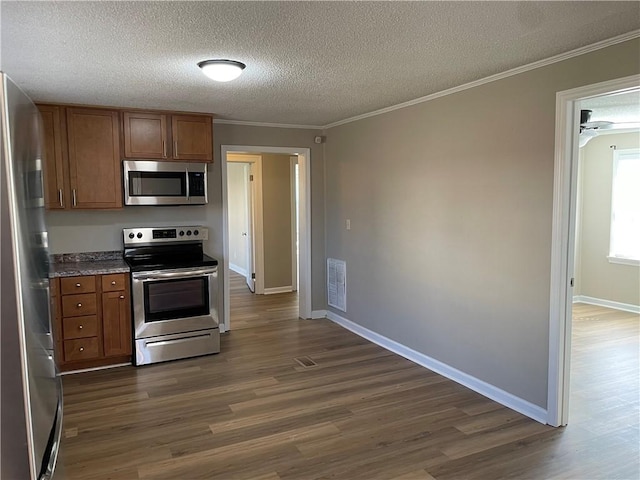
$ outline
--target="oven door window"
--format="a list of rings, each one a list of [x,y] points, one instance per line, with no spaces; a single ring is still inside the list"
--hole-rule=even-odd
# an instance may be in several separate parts
[[[156,172],[132,171],[128,173],[129,179],[129,196],[134,197],[156,197],[160,196],[171,197],[186,197],[187,193],[186,188],[186,172]]]
[[[208,280],[207,277],[177,279],[144,282],[144,294],[145,322],[151,322],[205,315],[209,315],[210,309],[208,291]]]

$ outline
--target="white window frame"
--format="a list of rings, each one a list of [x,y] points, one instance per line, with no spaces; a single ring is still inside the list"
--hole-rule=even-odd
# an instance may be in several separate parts
[[[606,259],[611,263],[640,266],[640,258],[627,257],[619,255],[612,251],[614,244],[614,215],[615,207],[616,175],[620,160],[630,157],[640,162],[640,148],[634,148],[632,149],[628,149],[614,150],[613,159],[613,169],[611,199],[610,239],[609,246],[609,254]]]

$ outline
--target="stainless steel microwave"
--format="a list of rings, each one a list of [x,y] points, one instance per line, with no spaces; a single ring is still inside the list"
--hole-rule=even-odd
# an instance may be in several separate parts
[[[142,160],[123,160],[123,173],[125,205],[203,205],[208,203],[207,190],[207,172],[205,163],[170,162]]]

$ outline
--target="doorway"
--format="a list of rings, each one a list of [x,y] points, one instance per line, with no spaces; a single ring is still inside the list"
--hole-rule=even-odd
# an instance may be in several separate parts
[[[554,426],[567,425],[569,416],[569,405],[572,325],[575,252],[579,147],[579,132],[577,125],[581,124],[580,113],[581,102],[598,96],[628,93],[639,88],[640,82],[640,74],[558,93],[556,97],[556,148],[554,168],[554,186],[550,297],[549,361],[547,415],[547,423]]]
[[[311,318],[311,250],[310,240],[311,236],[310,193],[310,148],[284,147],[242,146],[223,145],[221,167],[222,171],[223,201],[223,244],[224,260],[223,273],[224,277],[223,288],[223,319],[221,323],[222,332],[230,329],[230,280],[229,207],[227,186],[228,174],[229,156],[242,155],[279,154],[296,157],[296,166],[287,164],[287,169],[297,170],[297,181],[295,185],[295,190],[299,206],[296,210],[297,223],[297,249],[294,249],[297,266],[296,271],[296,277],[299,300],[298,317],[303,318]],[[255,264],[261,261],[260,257],[259,248],[255,248]],[[258,214],[256,216],[256,227],[254,231],[254,239],[258,236],[259,225],[257,225]],[[256,293],[259,288],[258,280],[260,276],[256,275]],[[293,267],[289,273],[293,275]],[[292,266],[294,253],[292,253]],[[292,281],[292,290],[294,285]]]
[[[262,247],[263,243],[262,192],[262,159],[261,155],[229,154],[227,160],[227,199],[228,223],[229,269],[244,277],[246,285],[252,293],[262,294],[264,289],[263,282],[263,254]]]

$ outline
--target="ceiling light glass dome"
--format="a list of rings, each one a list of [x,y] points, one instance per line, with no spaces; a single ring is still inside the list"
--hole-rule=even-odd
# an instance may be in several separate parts
[[[223,59],[215,59],[211,60],[207,60],[199,62],[198,65],[202,70],[205,75],[214,80],[220,82],[228,82],[238,77],[246,67],[246,65],[238,61]]]

